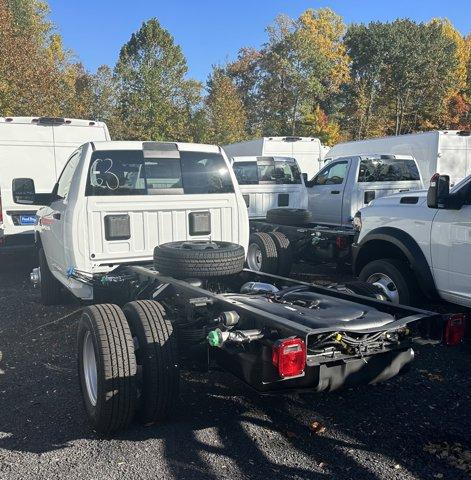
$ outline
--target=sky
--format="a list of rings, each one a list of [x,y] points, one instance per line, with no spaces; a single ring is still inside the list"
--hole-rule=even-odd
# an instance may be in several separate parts
[[[102,64],[114,66],[121,47],[140,26],[142,22],[152,17],[157,17],[163,27],[167,29],[182,48],[188,62],[189,70],[188,76],[202,81],[206,80],[212,65],[223,64],[235,58],[239,49],[244,46],[259,47],[267,40],[265,29],[281,12],[295,18],[308,8],[330,7],[348,23],[367,23],[371,21],[391,21],[397,18],[410,18],[417,21],[427,21],[435,17],[448,17],[457,29],[466,35],[471,32],[471,0],[345,0],[335,0],[326,2],[298,0],[240,0],[234,1],[218,0],[49,0],[52,20],[63,37],[65,47],[72,50],[88,70],[93,72]]]

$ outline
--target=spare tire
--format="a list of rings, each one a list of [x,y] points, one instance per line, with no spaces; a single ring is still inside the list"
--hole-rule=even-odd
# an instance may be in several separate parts
[[[203,278],[227,276],[241,272],[244,266],[245,258],[245,252],[243,247],[234,243],[219,241],[182,241],[178,242],[171,242],[155,247],[154,252],[154,265],[156,270],[162,274],[182,279],[189,278]]]
[[[268,210],[266,219],[270,223],[292,226],[302,226],[311,223],[312,221],[311,213],[307,210],[303,209],[285,208],[278,208],[274,209]]]

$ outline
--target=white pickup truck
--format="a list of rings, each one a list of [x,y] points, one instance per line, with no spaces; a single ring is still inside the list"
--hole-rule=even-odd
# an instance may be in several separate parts
[[[354,272],[363,280],[380,287],[393,303],[412,304],[423,294],[431,300],[442,299],[462,306],[471,307],[471,175],[466,178],[449,191],[449,177],[436,174],[432,178],[429,191],[413,192],[395,195],[375,200],[355,216],[354,223],[360,234],[354,248]]]
[[[39,248],[40,268],[32,273],[32,280],[40,281],[42,300],[45,304],[60,303],[62,285],[80,299],[94,299],[93,276],[112,271],[118,265],[152,261],[154,248],[164,243],[179,241],[228,242],[240,245],[247,252],[249,231],[247,209],[236,180],[225,153],[217,146],[182,143],[144,142],[89,142],[77,149],[69,159],[57,182],[46,206],[37,212],[36,241]],[[23,179],[23,195],[20,201],[30,204],[35,202],[34,184]]]
[[[306,209],[308,202],[307,193],[298,164],[294,158],[286,157],[266,157],[242,156],[233,158],[232,166],[248,209],[249,219],[266,219],[267,211],[274,208],[295,208]]]
[[[403,191],[416,190],[424,188],[416,162],[412,156],[384,155],[377,155],[355,155],[337,158],[329,163],[310,181],[305,181],[307,188],[309,201],[308,208],[314,222],[320,224],[350,227],[355,213],[374,199]]]

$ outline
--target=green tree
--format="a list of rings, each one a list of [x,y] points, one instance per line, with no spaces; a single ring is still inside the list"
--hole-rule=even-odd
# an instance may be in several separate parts
[[[368,25],[353,25],[349,27],[345,40],[348,53],[351,59],[352,81],[345,104],[345,125],[356,138],[386,134],[401,134],[423,129],[437,128],[441,123],[446,112],[446,102],[447,94],[453,83],[453,73],[456,68],[455,43],[444,34],[439,23],[418,24],[409,20],[397,20],[391,23],[383,23],[375,22]]]
[[[47,11],[45,3],[34,0],[0,0],[0,115],[58,115],[60,111],[60,96],[61,72],[54,58],[51,54],[50,48],[54,38],[51,25],[47,18]]]
[[[342,19],[329,9],[306,10],[296,21],[284,15],[278,16],[274,24],[268,27],[268,41],[260,51],[242,50],[237,61],[228,66],[228,72],[235,80],[241,94],[250,124],[255,125],[258,130],[267,135],[280,134],[296,134],[312,131],[314,119],[320,118],[317,114],[320,106],[325,113],[329,113],[332,97],[338,93],[341,87],[348,79],[348,60],[342,40],[345,30]]]
[[[121,138],[163,140],[192,140],[191,127],[192,116],[199,101],[201,85],[197,82],[185,79],[188,68],[185,58],[179,46],[175,44],[172,35],[161,27],[157,19],[154,18],[144,23],[141,27],[121,49],[115,71],[115,77],[117,89],[117,111],[122,129],[118,134]]]
[[[206,139],[209,143],[224,144],[232,143],[243,140],[246,136],[245,127],[247,119],[244,106],[237,89],[228,75],[219,67],[215,67],[207,83],[208,96],[205,100],[207,119],[206,126]]]

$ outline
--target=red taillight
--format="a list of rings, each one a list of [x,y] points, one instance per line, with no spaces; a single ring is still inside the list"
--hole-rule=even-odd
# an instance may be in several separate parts
[[[342,250],[347,249],[348,245],[348,242],[346,237],[344,236],[340,236],[336,237],[336,245],[338,249]]]
[[[272,349],[272,361],[275,366],[277,366],[280,377],[289,377],[301,375],[304,371],[306,363],[306,349],[304,341],[299,338],[291,338],[277,341]]]
[[[462,342],[465,333],[466,319],[466,315],[459,313],[449,315],[444,327],[443,344],[451,346],[457,345]]]

